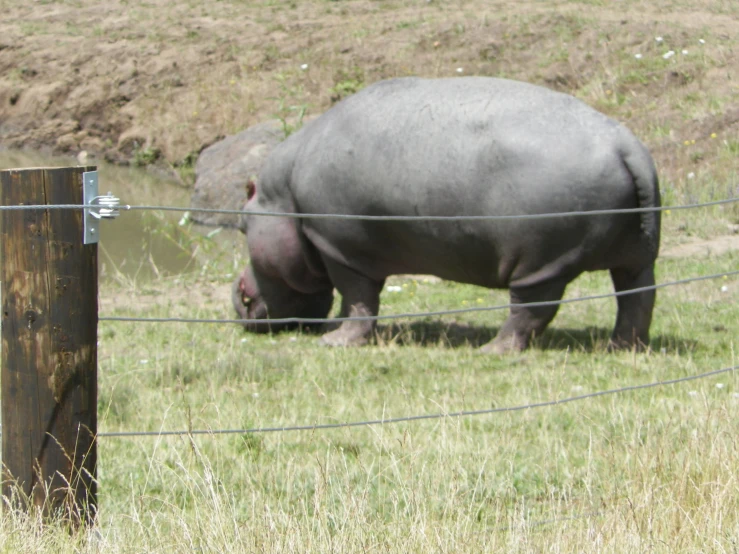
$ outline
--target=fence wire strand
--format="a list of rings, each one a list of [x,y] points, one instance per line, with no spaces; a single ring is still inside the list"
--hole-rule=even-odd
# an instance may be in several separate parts
[[[567,404],[593,398],[676,384],[703,379],[739,370],[739,364],[703,373],[667,380],[659,381],[588,393],[576,396],[515,406],[448,412],[349,422],[314,424],[238,429],[216,429],[157,431],[130,431],[104,432],[98,433],[99,437],[119,438],[128,437],[149,437],[242,434],[328,430],[346,428],[374,426],[424,420],[434,420],[477,416],[509,412],[515,412]]]
[[[516,406],[466,411],[448,412],[363,421],[238,429],[123,432],[101,432],[98,437],[125,437],[246,434],[276,432],[322,430],[379,425],[425,420],[465,417],[507,412],[514,412],[565,404],[596,397],[681,383],[735,371],[739,366],[732,366],[696,375],[596,392],[566,398]],[[542,219],[546,218],[664,212],[724,205],[739,202],[739,196],[726,199],[701,203],[643,208],[615,209],[534,214],[504,215],[416,216],[368,215],[302,213],[291,213],[184,207],[140,205],[121,205],[117,208],[122,211],[164,211],[215,214],[285,217],[296,219],[329,219],[383,221],[478,221]],[[393,319],[451,315],[507,309],[514,305],[510,304],[485,307],[473,307],[431,312],[322,319],[298,318],[266,319],[259,320],[237,319],[143,318],[116,316],[99,316],[99,321],[198,323],[306,323],[323,323]],[[541,307],[622,296],[677,285],[737,275],[739,270],[689,278],[624,291],[553,301],[515,304],[520,307]],[[59,205],[28,205],[0,206],[0,211],[72,209],[100,209],[98,204],[63,204]]]
[[[234,215],[243,215],[273,217],[283,217],[295,219],[329,219],[379,221],[482,221],[505,220],[525,220],[564,217],[627,214],[674,211],[722,205],[739,202],[739,196],[725,199],[701,203],[667,206],[636,208],[561,212],[533,214],[487,215],[466,215],[444,216],[422,215],[415,216],[397,215],[371,215],[316,213],[289,213],[269,211],[251,211],[228,209],[163,206],[145,205],[120,205],[117,209],[121,211],[163,211]],[[98,204],[63,204],[61,205],[24,205],[0,206],[0,211],[29,210],[73,209],[101,209]]]
[[[328,318],[300,318],[296,317],[269,319],[230,319],[166,318],[147,318],[123,316],[100,316],[99,321],[159,323],[256,324],[322,324],[339,323],[347,321],[373,321],[410,318],[435,317],[468,313],[493,311],[518,307],[543,307],[616,297],[654,290],[683,284],[739,275],[739,270],[694,277],[616,292],[560,300],[512,304],[511,303],[492,306],[480,306],[418,313],[414,312],[371,316],[359,316]]]

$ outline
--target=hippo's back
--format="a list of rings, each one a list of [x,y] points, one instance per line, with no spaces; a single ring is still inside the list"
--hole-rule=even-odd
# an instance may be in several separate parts
[[[559,178],[580,175],[597,168],[584,166],[602,162],[617,155],[613,144],[623,139],[625,128],[572,97],[529,84],[501,79],[465,78],[432,80],[404,78],[380,82],[341,102],[294,137],[300,143],[291,180],[292,191],[304,212],[309,207],[324,211],[348,210],[352,213],[369,213],[443,215],[489,213],[492,206],[482,200],[493,191],[520,189],[529,201],[549,194],[540,188],[553,190]],[[524,181],[519,178],[523,170],[530,176]],[[525,207],[516,202],[515,213]],[[547,209],[555,208],[548,199]]]
[[[431,80],[408,78],[380,82],[343,101],[286,141],[293,158],[289,181],[290,193],[298,212],[406,216],[450,216],[511,215],[638,207],[633,177],[623,162],[623,152],[644,147],[622,126],[572,97],[526,83],[492,78],[464,78]],[[306,219],[302,225],[308,237],[322,253],[377,277],[402,272],[429,272],[450,279],[488,286],[507,286],[511,281],[547,268],[574,273],[609,265],[603,256],[621,257],[628,242],[638,240],[639,216],[624,216],[452,222],[379,222]]]

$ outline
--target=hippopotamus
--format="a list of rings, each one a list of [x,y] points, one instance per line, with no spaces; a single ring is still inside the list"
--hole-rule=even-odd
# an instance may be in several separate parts
[[[342,296],[339,317],[377,316],[386,277],[397,274],[430,274],[448,280],[491,288],[509,288],[511,312],[493,340],[482,347],[483,352],[500,353],[523,350],[544,331],[557,312],[558,305],[530,306],[526,303],[560,300],[568,283],[585,271],[609,270],[616,292],[655,285],[654,268],[660,241],[660,216],[658,211],[519,219],[387,220],[295,217],[300,214],[334,214],[372,216],[507,216],[659,207],[658,177],[649,151],[627,128],[571,96],[532,84],[497,78],[461,77],[440,79],[400,78],[378,82],[343,100],[286,139],[272,151],[255,181],[249,182],[243,224],[251,263],[233,284],[233,302],[240,319],[289,318],[326,319],[332,305],[334,289]],[[648,344],[655,294],[653,289],[617,296],[618,312],[610,344],[615,347],[640,349]],[[374,320],[348,320],[322,335],[321,342],[334,346],[363,345],[373,338]],[[277,331],[290,325],[252,321],[243,323],[247,330],[257,332]],[[287,216],[259,215],[255,212],[276,212]]]

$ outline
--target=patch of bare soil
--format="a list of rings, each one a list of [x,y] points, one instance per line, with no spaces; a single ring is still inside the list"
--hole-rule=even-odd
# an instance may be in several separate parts
[[[470,74],[506,76],[539,83],[575,94],[632,127],[651,147],[662,172],[673,180],[713,166],[722,156],[722,143],[739,135],[737,89],[739,20],[735,1],[623,0],[616,11],[612,3],[566,2],[460,0],[455,3],[420,0],[381,2],[370,0],[283,2],[177,2],[153,0],[146,3],[77,1],[0,2],[0,147],[44,149],[57,153],[86,153],[120,163],[189,168],[202,148],[222,137],[274,117],[293,117],[304,109],[319,114],[333,102],[369,82],[400,75],[443,76]],[[667,50],[676,52],[670,59],[662,59]]]
[[[230,287],[219,283],[200,281],[187,285],[155,281],[149,284],[141,286],[134,290],[117,286],[102,286],[99,295],[99,312],[102,317],[112,314],[117,307],[130,305],[132,296],[136,297],[135,306],[136,313],[143,313],[163,307],[167,309],[166,317],[181,318],[195,318],[204,316],[198,314],[217,306],[223,311],[221,318],[236,318],[235,313],[231,307]]]
[[[669,247],[662,252],[660,256],[666,258],[692,258],[704,256],[712,256],[721,255],[733,251],[739,251],[739,234],[718,236],[708,239],[696,239]]]

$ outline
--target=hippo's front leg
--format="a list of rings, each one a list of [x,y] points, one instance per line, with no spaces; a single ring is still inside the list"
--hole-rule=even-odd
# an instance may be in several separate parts
[[[325,260],[326,268],[329,276],[335,287],[342,296],[342,303],[340,317],[357,317],[376,316],[379,310],[380,294],[384,285],[384,280],[376,281],[346,266],[330,260]],[[376,325],[376,320],[360,320],[358,321],[345,321],[335,330],[325,334],[321,338],[321,343],[330,346],[361,346],[368,342]]]

